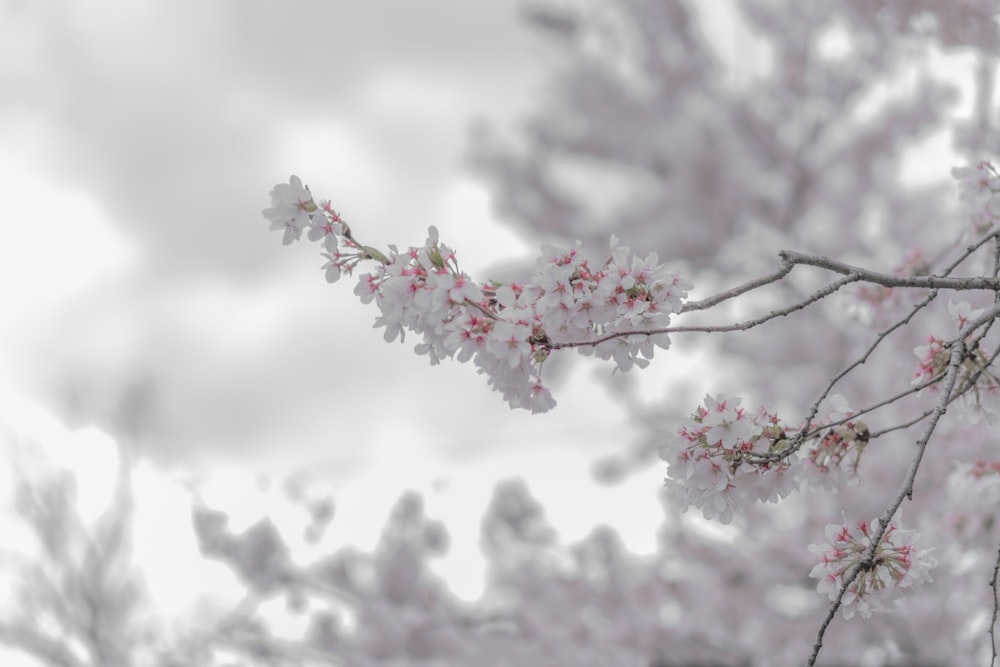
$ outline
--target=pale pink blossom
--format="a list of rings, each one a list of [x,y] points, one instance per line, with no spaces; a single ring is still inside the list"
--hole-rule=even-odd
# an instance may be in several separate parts
[[[856,612],[868,619],[875,611],[889,611],[902,599],[903,589],[914,588],[931,581],[930,570],[938,563],[929,550],[917,546],[920,536],[913,530],[898,530],[894,524],[889,524],[871,555],[871,561],[866,561],[872,543],[879,531],[879,518],[868,522],[863,521],[851,526],[844,524],[828,524],[825,529],[826,543],[809,545],[808,549],[820,558],[810,573],[811,577],[818,579],[817,591],[835,601],[849,575],[859,568],[863,568],[847,588],[841,602],[841,612],[849,620]]]

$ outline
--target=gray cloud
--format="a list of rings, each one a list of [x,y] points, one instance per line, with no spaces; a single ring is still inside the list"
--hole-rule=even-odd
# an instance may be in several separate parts
[[[136,245],[143,264],[94,285],[16,327],[17,374],[24,387],[69,414],[122,428],[116,405],[136,381],[152,383],[147,438],[157,456],[171,459],[201,450],[237,451],[275,445],[338,449],[346,460],[364,456],[357,443],[381,419],[434,433],[450,400],[470,423],[508,423],[492,432],[536,428],[508,411],[469,367],[431,369],[406,346],[386,346],[368,326],[375,313],[355,302],[348,285],[325,286],[314,249],[282,249],[260,216],[272,184],[296,171],[364,223],[372,241],[419,242],[441,208],[442,194],[461,174],[467,122],[480,115],[506,123],[523,103],[542,53],[506,3],[469,3],[456,0],[270,3],[234,0],[210,3],[106,2],[95,8],[62,2],[0,2],[0,86],[14,94],[0,97],[0,144],[57,187],[81,189],[97,198],[110,223]],[[454,439],[439,434],[441,445],[454,448]],[[303,173],[302,158],[321,173]]]

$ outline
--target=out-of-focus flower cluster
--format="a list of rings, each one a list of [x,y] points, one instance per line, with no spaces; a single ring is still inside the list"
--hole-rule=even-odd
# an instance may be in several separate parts
[[[825,531],[827,543],[809,545],[809,550],[822,558],[809,575],[819,580],[817,590],[835,601],[847,580],[858,567],[860,571],[844,592],[841,608],[845,618],[851,618],[856,612],[868,619],[874,611],[888,611],[898,604],[904,589],[918,586],[932,580],[928,571],[938,563],[930,554],[931,550],[916,547],[920,535],[911,530],[899,530],[890,522],[872,552],[871,547],[879,532],[879,518],[869,522],[861,521],[853,527],[846,524],[828,524]]]
[[[993,165],[986,159],[973,166],[954,167],[950,173],[958,181],[959,191],[959,198],[972,223],[974,231],[979,234],[984,233],[991,228],[994,223],[1000,220],[1000,176]]]
[[[912,295],[913,290],[906,290],[874,284],[864,284],[855,288],[855,297],[875,315],[883,315],[895,309],[903,299],[904,295]],[[907,252],[902,263],[894,269],[894,275],[903,277],[923,276],[929,274],[930,264],[921,249],[915,248]]]
[[[487,607],[475,609],[458,601],[431,570],[430,562],[448,551],[448,534],[442,524],[427,517],[421,497],[410,491],[396,504],[373,554],[347,548],[305,566],[287,559],[288,549],[270,522],[264,521],[239,536],[228,529],[224,513],[197,507],[193,516],[204,555],[220,561],[242,577],[252,563],[280,573],[265,590],[257,589],[264,598],[284,599],[289,613],[302,620],[303,634],[290,641],[254,615],[227,619],[228,632],[218,634],[201,643],[184,664],[221,664],[212,660],[227,655],[272,658],[266,664],[339,664],[357,666],[440,667],[472,664],[501,667],[513,665],[647,666],[652,658],[684,652],[663,635],[682,635],[685,629],[665,627],[660,611],[671,599],[668,584],[655,562],[644,562],[628,553],[613,530],[601,527],[569,549],[559,543],[540,506],[519,481],[499,485],[482,524],[482,538],[496,597]],[[260,532],[275,536],[266,540],[256,537]]]
[[[805,456],[804,464],[798,469],[799,476],[806,485],[831,490],[840,482],[859,483],[858,470],[862,453],[868,442],[869,432],[866,423],[860,420],[856,420],[833,426],[824,432],[811,446],[804,448]]]
[[[299,239],[304,228],[309,227],[308,239],[323,242],[327,280],[333,282],[365,260],[376,260],[374,271],[360,275],[355,292],[365,304],[374,301],[381,312],[374,325],[385,329],[385,340],[404,339],[407,329],[423,336],[415,350],[437,363],[446,357],[474,363],[511,406],[543,413],[556,404],[541,378],[542,365],[552,350],[567,344],[578,344],[581,352],[613,360],[620,370],[646,366],[656,347],[668,348],[670,341],[666,333],[653,333],[669,326],[671,314],[679,312],[691,284],[662,266],[654,252],[642,260],[612,238],[610,257],[602,263],[589,261],[576,248],[545,247],[530,283],[476,283],[459,268],[454,250],[439,242],[437,230],[431,226],[425,245],[400,252],[392,245],[388,254],[357,243],[350,228],[326,202],[316,203],[297,177],[292,176],[289,184],[278,184],[271,193],[272,205],[263,212],[274,230],[283,231],[285,244]]]
[[[978,460],[974,462],[956,463],[947,478],[946,506],[949,513],[951,528],[966,546],[971,543],[988,547],[995,547],[996,508],[1000,503],[1000,460]]]

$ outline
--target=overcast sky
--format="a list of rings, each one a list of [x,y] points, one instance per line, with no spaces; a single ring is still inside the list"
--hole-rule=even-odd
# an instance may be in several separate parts
[[[433,223],[475,276],[502,260],[532,255],[539,242],[515,237],[492,212],[487,189],[463,164],[470,122],[480,118],[508,130],[541,90],[554,62],[551,52],[518,21],[517,3],[452,0],[389,2],[219,0],[215,2],[0,0],[0,192],[7,212],[0,230],[0,363],[5,369],[0,389],[9,425],[31,434],[28,405],[49,411],[72,430],[91,425],[120,437],[124,413],[143,436],[133,446],[160,469],[173,471],[311,467],[330,482],[346,525],[372,539],[391,501],[407,488],[438,488],[444,506],[464,505],[471,532],[494,479],[525,472],[554,516],[576,520],[576,531],[604,519],[622,526],[621,508],[604,501],[582,512],[589,461],[626,444],[619,411],[583,368],[556,394],[561,406],[544,417],[511,411],[467,363],[432,366],[411,352],[414,341],[388,346],[371,326],[376,311],[357,302],[349,281],[331,287],[323,280],[317,246],[283,247],[260,214],[274,184],[298,173],[318,198],[330,198],[366,244],[421,244]],[[654,481],[627,489],[630,517],[655,517]],[[72,447],[99,446],[89,435]],[[106,461],[77,452],[76,461]]]

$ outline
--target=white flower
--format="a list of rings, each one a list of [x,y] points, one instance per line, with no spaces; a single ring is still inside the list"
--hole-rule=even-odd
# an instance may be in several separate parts
[[[832,421],[839,421],[852,415],[853,411],[845,397],[840,394],[832,394],[827,400],[830,411],[827,417]]]
[[[983,161],[974,166],[956,167],[951,170],[952,176],[958,181],[959,193],[959,200],[976,209],[982,207],[1000,187],[1000,180],[994,172],[989,162]]]
[[[263,211],[263,216],[271,221],[270,230],[284,230],[283,244],[287,245],[301,237],[302,230],[310,224],[310,213],[317,210],[316,206],[308,189],[303,186],[300,179],[296,176],[292,175],[288,184],[277,184],[271,192],[271,207]]]
[[[310,241],[323,240],[326,247],[332,251],[337,245],[336,236],[343,233],[343,225],[338,214],[331,209],[328,202],[324,202],[319,211],[314,212],[311,219],[308,237]]]
[[[522,322],[499,321],[494,324],[489,336],[488,347],[491,353],[499,360],[512,368],[527,360],[531,350],[528,340],[531,332],[529,326]]]
[[[331,283],[337,282],[341,275],[341,268],[338,258],[329,253],[323,253],[321,254],[329,259],[321,268],[325,271],[326,280]]]
[[[709,444],[721,443],[724,448],[730,449],[736,447],[738,443],[749,438],[753,430],[750,420],[743,417],[742,414],[731,408],[727,408],[723,410],[712,411],[703,418],[702,425],[710,427],[705,437]]]
[[[968,301],[964,301],[956,302],[949,300],[948,305],[948,312],[956,322],[959,330],[963,329],[970,320],[974,320],[980,316],[984,311],[980,309],[973,310]]]

